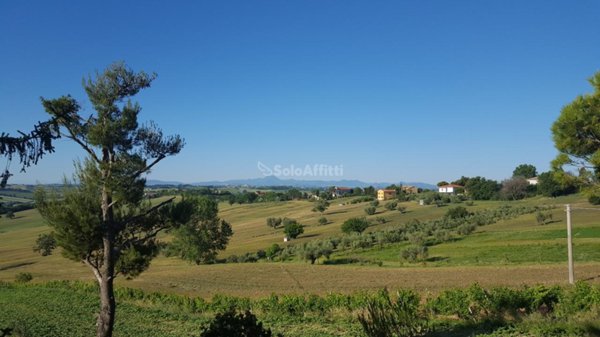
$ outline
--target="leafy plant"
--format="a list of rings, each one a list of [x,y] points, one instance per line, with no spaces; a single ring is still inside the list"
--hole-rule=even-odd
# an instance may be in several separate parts
[[[413,337],[422,336],[429,331],[429,327],[428,320],[420,314],[418,310],[419,304],[419,296],[411,291],[406,291],[398,292],[395,302],[390,297],[386,289],[379,297],[368,301],[365,312],[359,315],[358,319],[366,335],[370,337]]]
[[[25,283],[30,282],[33,278],[32,274],[27,272],[19,272],[15,277],[15,282],[21,283]]]
[[[245,311],[244,313],[238,313],[234,310],[229,310],[223,313],[218,313],[210,324],[203,329],[199,337],[269,337],[273,336],[271,330],[263,328],[262,322],[259,322],[254,314],[249,311]],[[282,336],[284,335],[278,334],[274,336]]]
[[[360,218],[354,217],[356,218],[351,218],[347,220],[342,224],[341,228],[342,232],[348,234],[353,232],[357,233],[361,233],[368,228],[369,224],[365,217],[361,218]]]
[[[376,207],[372,206],[368,206],[370,207],[366,207],[364,210],[367,215],[374,215],[376,212]]]

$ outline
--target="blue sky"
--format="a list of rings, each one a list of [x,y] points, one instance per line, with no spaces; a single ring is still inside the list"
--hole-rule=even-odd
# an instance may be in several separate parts
[[[35,122],[46,119],[38,98],[71,94],[82,102],[85,114],[93,113],[80,84],[83,77],[121,59],[134,69],[158,73],[158,80],[137,98],[143,108],[141,120],[155,120],[167,133],[180,133],[188,143],[180,155],[164,160],[152,173],[151,178],[188,182],[259,177],[258,160],[268,166],[343,165],[343,178],[370,181],[421,181],[430,183],[477,175],[500,180],[508,177],[519,163],[531,163],[544,172],[555,155],[549,128],[563,106],[579,94],[591,91],[586,79],[600,69],[600,1],[238,1],[101,1],[63,1],[58,4],[47,1],[4,1],[0,3],[0,131],[28,130]],[[77,147],[61,139],[56,153],[12,179],[13,183],[53,183],[71,175],[73,159],[84,157]]]

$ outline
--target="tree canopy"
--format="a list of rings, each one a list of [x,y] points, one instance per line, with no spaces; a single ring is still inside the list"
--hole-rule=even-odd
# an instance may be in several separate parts
[[[537,176],[537,171],[536,167],[530,164],[521,164],[514,169],[513,173],[513,177],[522,177],[528,179],[528,178],[532,178]]]
[[[600,195],[599,179],[600,175],[600,71],[588,80],[594,89],[594,93],[577,96],[573,101],[562,108],[560,115],[552,126],[553,139],[559,154],[552,163],[552,167],[558,180],[565,183],[575,179],[584,186],[590,195]],[[574,167],[578,172],[578,176],[566,174],[565,167]]]

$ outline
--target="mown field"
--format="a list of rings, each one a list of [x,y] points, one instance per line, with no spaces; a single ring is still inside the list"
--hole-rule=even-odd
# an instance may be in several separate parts
[[[571,196],[556,199],[536,198],[507,204],[516,205],[558,205],[553,211],[553,222],[542,226],[537,224],[532,213],[514,219],[480,227],[472,235],[430,247],[429,258],[425,263],[409,264],[399,259],[399,252],[404,244],[394,244],[379,248],[334,253],[332,260],[356,257],[380,261],[383,266],[351,264],[325,265],[322,258],[314,265],[301,261],[221,264],[197,266],[171,258],[160,257],[155,260],[149,270],[134,280],[118,279],[120,285],[189,295],[210,297],[217,293],[254,297],[277,293],[325,293],[334,291],[349,292],[362,289],[369,289],[406,287],[423,291],[439,291],[449,286],[462,286],[478,282],[485,286],[532,284],[563,284],[566,280],[566,236],[563,203],[590,207],[582,197]],[[228,248],[221,256],[265,249],[274,242],[284,246],[282,229],[273,230],[265,225],[265,218],[272,216],[295,218],[307,226],[305,232],[294,244],[340,234],[340,224],[349,217],[364,215],[365,203],[349,204],[350,198],[336,200],[324,214],[331,222],[319,227],[316,220],[322,215],[311,211],[312,203],[305,201],[235,205],[222,203],[220,216],[232,223],[235,233]],[[17,212],[15,219],[0,219],[0,280],[12,281],[19,272],[30,272],[36,282],[51,280],[92,280],[91,272],[82,264],[64,259],[58,253],[44,258],[31,251],[37,235],[50,231],[36,210]],[[600,276],[600,212],[578,210],[573,214],[575,245],[576,277],[596,282]],[[378,213],[367,218],[384,217],[388,220],[385,224],[377,224],[367,230],[391,228],[412,219],[425,220],[439,218],[451,207],[420,206],[414,202],[406,202],[407,212],[388,211],[382,206],[378,206]],[[470,211],[499,207],[507,202],[492,201],[466,206]]]

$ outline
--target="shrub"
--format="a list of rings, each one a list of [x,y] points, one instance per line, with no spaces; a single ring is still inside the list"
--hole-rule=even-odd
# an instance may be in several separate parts
[[[350,201],[350,204],[355,204],[365,202],[373,201],[375,199],[371,196],[363,196],[358,198],[357,198]]]
[[[396,209],[398,205],[398,203],[394,201],[392,202],[388,202],[385,206],[386,209],[391,211],[392,210]]]
[[[405,213],[407,208],[404,206],[398,206],[397,209],[400,213]]]
[[[465,218],[471,215],[467,210],[465,207],[459,206],[457,207],[451,208],[446,212],[445,217],[451,219],[460,219]]]
[[[375,220],[376,221],[381,224],[385,224],[387,221],[387,219],[383,217],[376,217]]]
[[[46,256],[51,255],[52,251],[56,248],[56,241],[53,235],[51,234],[40,234],[37,239],[32,251],[40,253],[42,256]]]
[[[320,217],[318,220],[318,224],[322,226],[322,225],[326,225],[328,222],[327,218],[325,217]]]
[[[379,202],[378,200],[372,200],[374,201],[370,202],[370,205],[373,207],[378,207],[380,203]]]
[[[239,314],[231,309],[223,313],[218,313],[208,326],[204,327],[199,337],[269,337],[273,336],[271,330],[263,328],[262,323],[257,321],[257,317],[248,311]],[[281,333],[275,336],[282,336]]]
[[[461,235],[468,235],[472,233],[476,228],[476,225],[472,224],[462,224],[464,225],[460,225],[457,229],[457,233]]]
[[[281,252],[281,247],[277,244],[275,243],[268,248],[267,247],[266,253],[266,257],[270,260],[271,260]]]
[[[369,225],[368,221],[364,218],[350,218],[343,223],[341,227],[342,232],[349,234],[354,232],[357,233],[362,233]]]
[[[418,262],[427,259],[428,255],[428,247],[426,246],[412,246],[405,249],[401,252],[401,257],[406,261],[412,263]]]
[[[27,272],[20,272],[22,273],[18,273],[15,277],[15,281],[19,283],[25,283],[30,282],[33,278],[32,274]]]
[[[538,211],[536,214],[536,220],[538,225],[544,225],[552,221],[553,216],[551,212],[546,212]]]
[[[376,207],[370,206],[368,208],[367,206],[364,210],[367,215],[374,215],[376,211]]]
[[[275,229],[282,224],[282,219],[280,218],[270,217],[266,219],[267,226],[271,227]]]

